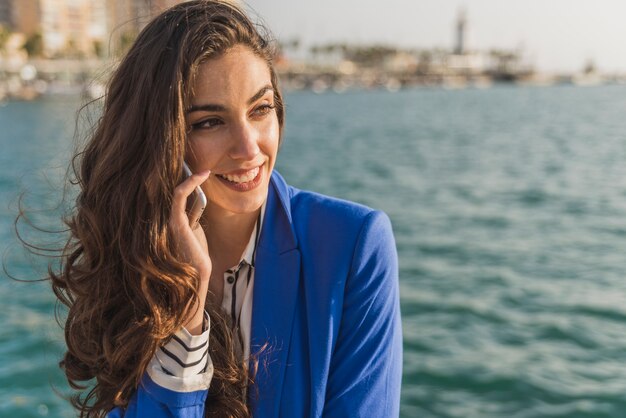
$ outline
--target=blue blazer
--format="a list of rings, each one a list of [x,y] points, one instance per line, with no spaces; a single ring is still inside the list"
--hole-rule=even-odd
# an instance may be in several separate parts
[[[399,300],[397,255],[390,221],[384,213],[356,204],[296,189],[288,185],[276,171],[271,178],[265,215],[257,249],[252,318],[251,354],[268,341],[271,346],[261,353],[255,387],[247,391],[254,418],[287,417],[398,417],[399,411],[402,364],[402,343]],[[158,386],[146,375],[126,411],[113,410],[109,417],[202,417],[207,391],[179,393]]]

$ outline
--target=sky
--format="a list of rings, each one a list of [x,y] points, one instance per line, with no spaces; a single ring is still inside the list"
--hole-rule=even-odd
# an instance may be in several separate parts
[[[331,42],[368,43],[381,43],[411,48],[453,48],[455,23],[460,10],[465,9],[468,21],[469,48],[478,50],[501,49],[521,49],[527,62],[543,72],[578,72],[590,59],[602,72],[626,72],[626,0],[312,0],[246,0],[247,4],[265,23],[279,40],[284,41],[298,38],[304,46]]]

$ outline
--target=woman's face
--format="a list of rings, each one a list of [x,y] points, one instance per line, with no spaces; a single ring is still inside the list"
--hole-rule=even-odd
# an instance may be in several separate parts
[[[186,160],[194,173],[209,169],[213,172],[202,186],[208,200],[207,215],[230,213],[250,213],[260,208],[267,196],[270,175],[274,166],[278,149],[280,129],[276,113],[270,71],[266,62],[245,46],[237,45],[218,57],[208,60],[200,66],[193,85],[192,107],[187,114],[187,125],[189,130]]]

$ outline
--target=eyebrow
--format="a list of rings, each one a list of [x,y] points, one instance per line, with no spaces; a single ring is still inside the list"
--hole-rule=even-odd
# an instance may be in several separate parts
[[[227,109],[222,105],[216,104],[204,104],[202,105],[196,105],[192,106],[188,109],[186,113],[190,113],[198,111],[219,112],[223,112]],[[264,86],[254,95],[247,101],[248,105],[250,105],[265,95],[269,91],[274,91],[273,87],[269,84]]]

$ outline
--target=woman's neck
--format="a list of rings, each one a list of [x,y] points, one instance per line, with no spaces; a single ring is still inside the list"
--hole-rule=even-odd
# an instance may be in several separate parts
[[[248,243],[259,215],[260,209],[250,213],[233,213],[208,204],[203,217],[203,223],[210,255],[213,261],[214,266],[226,266],[228,268],[237,263]]]

